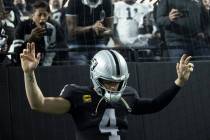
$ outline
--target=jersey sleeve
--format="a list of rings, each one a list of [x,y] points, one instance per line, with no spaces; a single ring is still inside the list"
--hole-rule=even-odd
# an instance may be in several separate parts
[[[70,113],[74,108],[74,104],[73,99],[74,101],[73,97],[74,99],[73,95],[74,91],[72,85],[70,84],[66,85],[65,85],[63,89],[61,91],[59,96],[69,101],[71,105]]]
[[[136,98],[134,103],[132,107],[132,114],[145,114],[154,113],[159,111],[166,107],[172,100],[177,94],[180,89],[181,88],[174,84],[172,86],[163,92],[158,96],[154,98]]]

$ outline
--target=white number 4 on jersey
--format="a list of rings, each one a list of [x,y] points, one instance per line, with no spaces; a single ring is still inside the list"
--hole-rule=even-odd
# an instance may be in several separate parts
[[[117,133],[119,130],[116,124],[116,120],[115,109],[106,109],[104,113],[101,121],[99,125],[99,129],[101,133],[111,133],[111,136],[109,136],[109,140],[120,140],[120,136]]]

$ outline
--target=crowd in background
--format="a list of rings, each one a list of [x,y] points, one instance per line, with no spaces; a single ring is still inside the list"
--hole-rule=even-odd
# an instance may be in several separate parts
[[[148,57],[157,58],[154,60],[160,60],[161,57],[167,57],[171,61],[177,61],[180,56],[184,53],[191,55],[197,60],[206,59],[210,56],[210,0],[48,0],[29,1],[21,0],[16,0],[12,1],[6,0],[1,0],[0,9],[0,64],[13,65],[20,65],[20,60],[19,55],[26,46],[26,42],[35,42],[37,52],[41,52],[41,61],[40,65],[47,66],[65,64],[70,64],[83,65],[88,64],[95,52],[99,49],[117,48],[118,49],[124,48],[134,52],[139,57]]]

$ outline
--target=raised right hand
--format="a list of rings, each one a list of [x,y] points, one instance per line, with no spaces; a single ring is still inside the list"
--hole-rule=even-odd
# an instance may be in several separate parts
[[[29,73],[34,71],[38,65],[41,57],[41,55],[39,52],[36,57],[35,55],[35,43],[27,43],[27,48],[23,50],[23,51],[20,55],[22,70],[23,68],[24,73]]]
[[[177,77],[176,82],[175,80],[176,85],[181,86],[183,86],[188,80],[190,76],[193,71],[194,67],[194,64],[189,62],[192,57],[191,56],[187,56],[185,53],[181,58],[179,63],[177,63],[176,67],[177,73]]]

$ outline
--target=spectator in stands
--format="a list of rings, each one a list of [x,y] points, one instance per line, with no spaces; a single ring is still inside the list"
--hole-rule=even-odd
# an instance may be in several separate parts
[[[61,5],[69,2],[66,1],[68,0],[49,0],[49,5],[51,13],[50,20],[50,22],[54,24],[59,32],[63,35],[62,38],[57,38],[57,40],[66,40],[64,41],[60,42],[57,46],[59,48],[66,48],[67,50],[67,45],[66,41],[67,37],[69,36],[66,36],[67,34],[65,19],[65,7]],[[57,65],[62,65],[68,63],[66,60],[68,60],[68,52],[66,51],[57,51],[55,59],[54,59],[56,63],[53,63]]]
[[[19,14],[21,22],[22,21],[26,19],[29,19],[30,14],[29,13],[26,8],[27,4],[26,6],[26,1],[24,0],[14,0],[13,3],[16,9],[17,14]]]
[[[165,31],[165,39],[168,50],[169,57],[171,57],[170,60],[175,61],[184,53],[194,56],[205,56],[210,54],[209,48],[207,46],[204,40],[204,37],[202,29],[201,18],[201,11],[202,9],[201,4],[202,6],[201,1],[197,0],[161,0],[159,3],[157,11],[157,22],[160,27],[164,27]]]
[[[149,38],[148,39],[148,44],[151,48],[151,46],[155,46],[158,47],[160,45],[161,41],[160,42],[161,38],[160,40],[161,37],[159,29],[156,25],[154,17],[154,11],[152,11],[148,13],[144,16],[143,20],[144,18],[143,23],[143,28],[140,29],[140,33],[143,34],[149,34],[153,37]]]
[[[203,7],[202,11],[203,9],[202,15],[203,13],[202,18],[202,23],[205,37],[206,41],[206,42],[210,47],[210,0],[202,0]]]
[[[119,1],[114,4],[114,29],[116,42],[120,41],[119,42],[120,46],[135,47],[147,47],[149,46],[148,41],[152,38],[154,33],[156,32],[156,28],[154,24],[154,20],[152,16],[147,16],[153,12],[153,6],[148,3],[137,3],[136,0],[122,0],[124,1]],[[151,26],[150,30],[147,30],[149,26],[150,28]]]
[[[51,12],[51,19],[55,20],[59,25],[64,25],[61,23],[63,23],[65,15],[64,11],[61,7],[61,4],[59,0],[51,0],[49,1],[49,5]]]
[[[16,27],[20,20],[20,18],[18,14],[16,13],[16,9],[13,4],[14,3],[12,3],[9,1],[3,0],[4,7],[5,13],[5,15],[4,19],[1,20],[3,26],[5,25],[9,27],[14,28]]]
[[[208,11],[210,10],[210,0],[202,0],[202,3],[205,9]]]
[[[48,20],[50,13],[50,9],[47,2],[41,1],[36,1],[33,6],[33,14],[32,19],[29,19],[22,22],[18,25],[16,31],[15,36],[15,40],[14,40],[12,45],[10,48],[10,52],[15,52],[16,54],[12,59],[14,63],[19,64],[20,60],[19,55],[25,47],[25,43],[26,41],[31,42],[36,42],[37,46],[37,52],[41,52],[42,56],[41,65],[45,66],[49,66],[52,65],[55,54],[54,52],[48,52],[47,54],[46,50],[53,49],[58,46],[59,43],[63,43],[64,42],[64,38],[61,32],[56,26],[55,24],[48,22]]]
[[[2,12],[4,16],[2,17],[0,22],[2,27],[5,31],[8,37],[7,42],[9,47],[11,45],[14,39],[14,35],[15,29],[19,22],[20,22],[20,18],[16,11],[16,10],[12,2],[10,1],[2,0],[2,2],[1,2],[3,5],[3,9],[1,9],[5,12],[0,11]]]
[[[68,45],[69,48],[73,48],[86,47],[82,50],[86,52],[71,52],[69,53],[70,59],[72,62],[71,64],[87,64],[92,57],[94,53],[89,51],[89,45],[90,47],[99,48],[106,47],[106,42],[107,44],[108,40],[112,33],[111,27],[112,27],[113,20],[112,9],[112,1],[110,0],[70,0],[68,4],[68,7],[66,11],[66,22],[69,36]]]
[[[7,42],[7,38],[8,38],[5,32],[5,29],[3,27],[1,21],[0,24],[0,54],[1,52],[0,57],[0,62],[1,64],[4,59],[5,55],[2,54],[2,52],[5,52],[7,45],[6,47]],[[6,12],[4,6],[3,0],[0,0],[0,20],[2,20],[6,18]]]
[[[6,53],[8,49],[7,41],[8,37],[5,32],[4,28],[0,25],[0,66],[1,64],[4,60],[6,56],[5,52]]]

